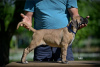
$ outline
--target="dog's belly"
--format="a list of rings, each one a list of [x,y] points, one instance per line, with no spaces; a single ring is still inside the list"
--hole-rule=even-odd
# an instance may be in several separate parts
[[[61,44],[60,46],[61,42],[61,37],[58,35],[59,36],[55,35],[55,36],[51,34],[52,35],[45,35],[43,39],[46,44],[52,47],[61,47]]]
[[[46,44],[52,47],[61,47],[60,43],[59,45],[55,43],[47,42],[46,43]]]

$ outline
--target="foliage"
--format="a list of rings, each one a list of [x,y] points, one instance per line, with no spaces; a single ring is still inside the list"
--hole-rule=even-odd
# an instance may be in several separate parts
[[[90,36],[92,40],[94,37],[97,41],[98,38],[100,41],[100,35],[99,37],[100,33],[99,31],[100,27],[100,15],[99,10],[100,12],[99,4],[100,6],[100,1],[96,2],[97,1],[87,0],[79,0],[78,2],[78,6],[79,14],[84,17],[89,16],[90,16],[89,21],[87,22],[89,22],[87,26],[88,27],[86,27],[82,29],[77,32],[75,41],[72,43],[75,44],[80,47],[82,47],[82,45],[84,42],[84,40],[87,40],[88,43],[88,39]],[[98,46],[100,44],[98,41]],[[73,46],[75,46],[74,44]]]
[[[4,20],[4,27],[5,27],[5,31],[6,31],[10,22],[11,22],[12,18],[13,18],[14,10],[15,10],[15,5],[14,2],[12,2],[12,0],[9,0],[9,1],[3,0],[2,2],[0,2],[0,7],[1,7],[0,10],[3,13],[0,13],[0,18],[1,20]],[[0,30],[1,30],[1,27],[0,27]],[[3,23],[2,21],[1,23]],[[10,2],[11,1],[11,2]]]

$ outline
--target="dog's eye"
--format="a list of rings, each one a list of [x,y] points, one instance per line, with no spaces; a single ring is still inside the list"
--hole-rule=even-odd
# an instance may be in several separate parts
[[[83,21],[83,18],[81,18],[80,21]]]

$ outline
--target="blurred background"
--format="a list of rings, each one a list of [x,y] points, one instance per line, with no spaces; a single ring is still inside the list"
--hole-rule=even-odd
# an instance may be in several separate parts
[[[25,0],[0,0],[0,62],[1,64],[5,63],[6,64],[13,61],[20,61],[23,51],[23,49],[27,47],[30,43],[32,36],[33,33],[22,27],[21,27],[17,30],[16,31],[16,27],[19,21],[21,21],[22,18],[20,17],[20,13],[24,13],[23,8],[24,10]],[[73,53],[75,60],[82,60],[80,61],[86,60],[84,61],[93,60],[100,61],[100,29],[99,31],[100,27],[100,0],[78,0],[78,7],[80,16],[87,17],[85,16],[90,16],[89,21],[88,26],[78,31],[78,33],[76,35],[75,39],[73,43],[72,50],[73,48]],[[33,51],[27,56],[27,60],[33,61],[33,55],[34,57],[33,52],[35,51]],[[33,21],[34,22],[34,19],[33,17]],[[33,23],[33,25],[35,24]]]

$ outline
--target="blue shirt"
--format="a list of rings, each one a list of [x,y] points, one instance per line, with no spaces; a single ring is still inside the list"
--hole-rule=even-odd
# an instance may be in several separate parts
[[[37,29],[57,29],[66,27],[69,21],[70,16],[67,10],[67,8],[71,8],[72,7],[77,8],[77,0],[26,0],[25,6],[24,9],[25,11],[34,12],[34,28]]]

